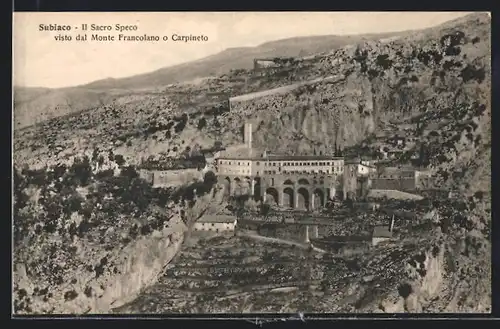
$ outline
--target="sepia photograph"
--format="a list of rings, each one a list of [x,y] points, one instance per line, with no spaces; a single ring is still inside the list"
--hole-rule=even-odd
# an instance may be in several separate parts
[[[13,13],[12,202],[12,315],[91,315],[268,314],[491,313],[491,13],[484,12],[17,12]]]

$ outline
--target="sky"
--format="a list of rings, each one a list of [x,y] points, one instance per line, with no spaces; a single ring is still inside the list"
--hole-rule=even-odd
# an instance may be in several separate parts
[[[153,71],[157,69],[199,59],[220,52],[226,48],[256,46],[269,41],[300,36],[325,35],[344,35],[370,33],[379,33],[427,28],[469,14],[465,12],[257,12],[232,12],[118,13],[23,13],[15,12],[13,22],[13,81],[15,86],[44,87],[55,88],[79,85],[106,78],[120,78]],[[90,30],[91,24],[111,26],[115,28],[116,24],[137,26],[137,31],[126,31],[121,34],[134,35],[156,35],[160,37],[160,42],[130,42],[117,40],[108,42],[88,41],[75,41],[77,34],[86,34],[89,39],[91,34],[114,35],[117,39],[119,31],[82,31],[82,24],[86,24]],[[175,42],[171,40],[173,34],[184,35],[202,35],[208,37],[208,41],[200,42]],[[71,25],[72,30],[68,32],[39,31],[39,24]],[[55,41],[57,34],[66,34],[72,37],[72,41]],[[163,36],[168,36],[169,40],[165,42],[161,40]]]

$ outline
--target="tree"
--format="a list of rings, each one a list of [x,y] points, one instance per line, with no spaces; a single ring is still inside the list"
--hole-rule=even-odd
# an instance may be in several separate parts
[[[92,175],[92,171],[89,159],[86,155],[82,158],[75,158],[73,165],[70,167],[69,172],[70,176],[68,178],[77,184],[81,186],[87,186],[89,183]]]
[[[206,128],[207,123],[206,119],[203,117],[199,119],[197,128],[198,130],[202,130],[205,126]]]
[[[215,174],[211,171],[208,171],[204,176],[204,184],[208,187],[209,185],[210,189],[217,183],[217,178]]]
[[[221,141],[215,141],[214,144],[214,150],[217,151],[221,150],[223,149],[223,145]]]
[[[121,165],[125,164],[125,160],[123,156],[120,154],[116,154],[118,155],[115,155],[114,161],[119,165],[117,166],[123,166]]]

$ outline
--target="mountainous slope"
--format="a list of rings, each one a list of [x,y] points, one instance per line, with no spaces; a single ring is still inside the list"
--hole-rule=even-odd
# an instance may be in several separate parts
[[[173,155],[197,144],[205,148],[218,139],[227,145],[241,142],[241,124],[245,119],[254,122],[254,145],[293,153],[310,152],[314,148],[352,147],[375,133],[386,131],[386,136],[394,133],[387,124],[389,120],[397,120],[407,126],[409,136],[425,145],[437,145],[427,149],[436,151],[451,150],[446,159],[435,154],[427,154],[435,167],[458,156],[465,164],[482,148],[488,148],[490,136],[490,17],[485,14],[474,14],[432,29],[414,33],[403,38],[381,42],[367,42],[357,46],[346,46],[325,55],[316,56],[257,74],[248,70],[236,70],[227,75],[193,84],[176,85],[153,92],[137,92],[117,97],[113,102],[70,117],[51,120],[21,132],[15,144],[18,161],[57,161],[86,146],[90,148],[117,149],[139,161],[140,157],[164,151]],[[289,93],[272,95],[233,104],[231,110],[215,105],[207,91],[238,95],[283,86],[329,76],[337,76],[336,81],[319,82],[293,89]],[[427,134],[441,124],[441,130],[448,130],[437,137]],[[420,149],[418,143],[407,151],[407,156],[418,153]],[[465,146],[473,146],[470,152],[462,152]]]
[[[161,69],[153,72],[127,78],[103,81],[96,81],[85,86],[89,88],[105,89],[112,88],[123,88],[132,89],[162,86],[174,83],[191,80],[200,77],[217,76],[236,69],[251,69],[253,65],[253,59],[263,57],[288,57],[305,56],[329,51],[347,45],[369,40],[373,40],[400,35],[406,32],[397,32],[384,34],[349,36],[326,36],[298,37],[268,42],[255,47],[230,48],[219,53],[199,60]]]
[[[59,89],[15,87],[14,99],[15,103],[15,128],[21,128],[55,117],[93,108],[108,103],[114,99],[116,95],[126,94],[132,90],[161,87],[169,84],[192,80],[196,78],[220,75],[234,69],[249,69],[253,67],[253,58],[282,56],[286,57],[305,56],[331,50],[349,44],[399,35],[407,32],[397,32],[386,34],[376,35],[342,36],[321,36],[292,38],[265,43],[257,47],[235,48],[228,49],[217,54],[195,61],[164,68],[148,73],[120,79],[106,79],[93,82],[85,85]]]
[[[119,96],[108,104],[75,114],[48,120],[39,125],[15,131],[14,146],[15,168],[38,167],[44,173],[46,166],[67,166],[63,176],[73,187],[64,194],[50,192],[61,185],[51,177],[51,187],[43,188],[46,200],[24,207],[18,220],[26,223],[23,227],[41,245],[40,250],[52,250],[33,231],[44,222],[65,232],[73,220],[62,209],[71,209],[73,190],[80,191],[73,178],[81,164],[74,165],[73,157],[84,153],[121,154],[129,164],[138,165],[144,157],[161,153],[177,158],[183,153],[220,144],[230,146],[242,143],[242,123],[247,120],[254,123],[254,145],[275,151],[291,153],[311,152],[315,149],[331,151],[336,144],[342,146],[346,152],[379,155],[397,128],[405,127],[413,145],[409,145],[393,160],[395,164],[405,163],[416,154],[420,165],[431,167],[435,174],[437,186],[459,191],[460,205],[435,203],[439,211],[434,228],[442,234],[423,229],[414,232],[414,243],[424,236],[432,242],[415,243],[416,253],[438,242],[452,248],[449,265],[452,269],[445,280],[458,285],[452,289],[443,284],[429,284],[443,290],[465,311],[475,310],[477,295],[488,296],[487,285],[478,286],[475,282],[490,282],[486,274],[474,269],[490,263],[491,186],[491,57],[490,17],[485,14],[474,14],[425,31],[415,32],[395,40],[372,41],[353,46],[347,46],[303,60],[298,60],[258,73],[248,70],[235,70],[223,76],[161,88],[157,91],[138,91]],[[130,190],[134,186],[106,171],[96,176],[94,183],[102,192],[85,200],[91,210],[104,202],[110,213],[117,213],[123,217],[122,230],[132,226],[127,220],[135,213],[144,221],[155,218],[142,218],[139,212],[121,201],[143,196]],[[229,108],[223,98],[211,97],[208,92],[239,95],[311,81],[316,82],[289,89],[288,93],[277,93],[233,103]],[[17,249],[20,256],[37,257],[35,265],[46,262],[59,263],[56,253],[33,253],[21,234]],[[423,290],[442,270],[440,265],[429,267],[429,274],[419,278]],[[115,223],[101,212],[90,215],[97,238],[100,222]],[[19,190],[36,200],[35,191],[23,185]],[[98,259],[81,256],[81,264],[94,264]],[[380,307],[377,299],[365,306],[371,311]],[[392,295],[403,280],[390,281]],[[39,179],[39,171],[27,175],[36,183]],[[402,269],[395,261],[392,271],[396,272]],[[64,214],[59,217],[50,215],[53,210]],[[47,176],[52,177],[60,170],[48,171]],[[381,309],[391,312],[389,303]],[[444,255],[437,258],[439,264],[444,261]],[[434,305],[435,309],[443,311],[442,305]],[[320,80],[331,76],[337,77],[331,80]],[[387,273],[384,268],[376,275]],[[471,277],[466,283],[461,277]]]

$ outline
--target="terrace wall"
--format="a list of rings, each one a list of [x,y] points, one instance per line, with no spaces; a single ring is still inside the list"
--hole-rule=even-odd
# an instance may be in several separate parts
[[[416,189],[416,178],[403,178],[399,179],[389,178],[372,178],[371,183],[371,189],[390,190],[413,191]]]
[[[182,169],[178,170],[152,171],[148,174],[143,174],[143,176],[147,177],[148,181],[152,182],[153,187],[170,187],[179,186],[192,183],[192,182],[203,179],[203,172],[196,169]]]

